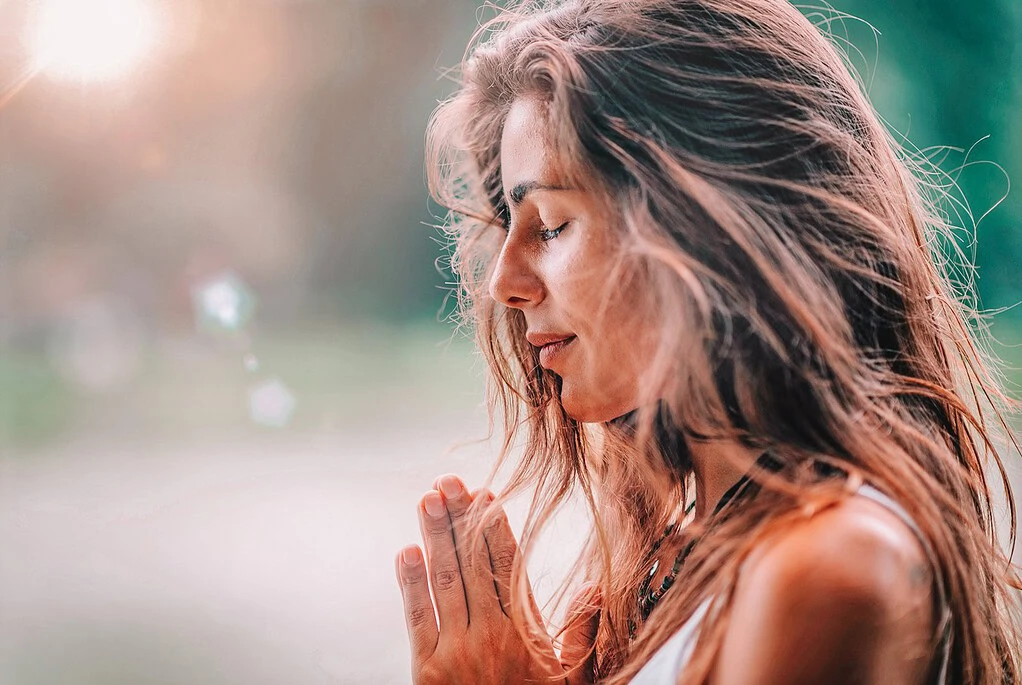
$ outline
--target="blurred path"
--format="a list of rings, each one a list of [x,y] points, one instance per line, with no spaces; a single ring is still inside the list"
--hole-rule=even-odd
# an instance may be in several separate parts
[[[408,429],[400,435],[376,434],[355,439],[276,439],[258,443],[138,451],[95,449],[83,444],[0,461],[0,682],[12,685],[286,685],[409,683],[408,648],[393,563],[399,547],[420,541],[414,507],[435,476],[449,471],[461,474],[472,488],[480,485],[493,455],[486,444],[446,453],[452,442],[449,428]],[[577,507],[561,515],[530,571],[539,601],[545,600],[577,551],[584,519]],[[517,534],[524,518],[524,501],[509,512]],[[462,430],[459,435],[480,435],[482,430]]]
[[[420,540],[414,507],[439,473],[456,471],[474,488],[483,481],[491,456],[485,444],[444,455],[451,444],[450,433],[410,430],[403,435],[376,435],[343,443],[327,439],[186,449],[158,449],[132,453],[73,446],[23,459],[4,457],[0,505],[0,682],[13,685],[226,684],[408,683],[409,677],[407,640],[393,565],[399,547]],[[557,576],[532,576],[541,599]],[[517,532],[524,511],[510,512]],[[569,542],[558,561],[565,564],[572,555]]]

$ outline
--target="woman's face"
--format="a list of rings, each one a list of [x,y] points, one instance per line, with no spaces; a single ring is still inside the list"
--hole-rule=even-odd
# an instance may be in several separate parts
[[[653,399],[640,397],[640,375],[655,352],[655,335],[651,307],[644,305],[636,290],[625,290],[623,275],[614,272],[619,256],[618,238],[597,198],[583,189],[566,187],[556,148],[549,147],[544,109],[538,100],[518,99],[511,108],[503,131],[501,146],[502,183],[510,213],[509,231],[500,250],[489,287],[490,295],[501,304],[521,310],[526,320],[529,342],[539,349],[540,365],[561,377],[561,402],[569,416],[584,422],[604,422],[620,416]]]

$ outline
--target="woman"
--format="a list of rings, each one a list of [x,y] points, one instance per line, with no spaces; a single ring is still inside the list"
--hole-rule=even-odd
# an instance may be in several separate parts
[[[1016,574],[996,542],[988,474],[997,469],[1014,520],[1011,490],[994,447],[1009,404],[970,330],[972,315],[940,267],[949,229],[930,169],[896,145],[828,40],[785,0],[605,0],[518,6],[482,27],[464,64],[462,88],[435,112],[429,132],[428,176],[434,197],[449,209],[463,307],[490,368],[490,408],[504,416],[504,449],[489,482],[520,437],[524,450],[507,487],[496,500],[448,475],[419,504],[426,560],[416,545],[397,559],[417,683],[599,682],[604,683],[1015,683],[1020,677]],[[533,600],[524,568],[532,542],[559,503],[577,488],[591,507],[593,523],[584,552],[561,590],[585,580],[553,640]],[[536,490],[519,549],[500,506],[529,485]]]

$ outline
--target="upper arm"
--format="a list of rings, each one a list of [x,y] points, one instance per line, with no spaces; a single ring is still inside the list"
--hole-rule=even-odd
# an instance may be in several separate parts
[[[710,680],[715,685],[829,683],[913,683],[922,680],[928,663],[932,620],[930,575],[922,546],[909,528],[881,505],[853,497],[793,527],[752,554],[740,575],[727,631]]]

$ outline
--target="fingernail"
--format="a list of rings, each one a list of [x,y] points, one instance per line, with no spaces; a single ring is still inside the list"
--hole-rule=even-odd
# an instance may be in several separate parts
[[[452,499],[458,497],[464,492],[464,488],[459,478],[453,475],[447,475],[440,479],[440,488],[443,493],[448,499]]]
[[[415,566],[421,563],[421,557],[417,547],[410,547],[403,549],[401,554],[402,562],[407,566]]]
[[[435,518],[443,517],[446,513],[444,504],[439,494],[439,493],[432,491],[424,497],[424,505],[426,510],[429,515]]]

